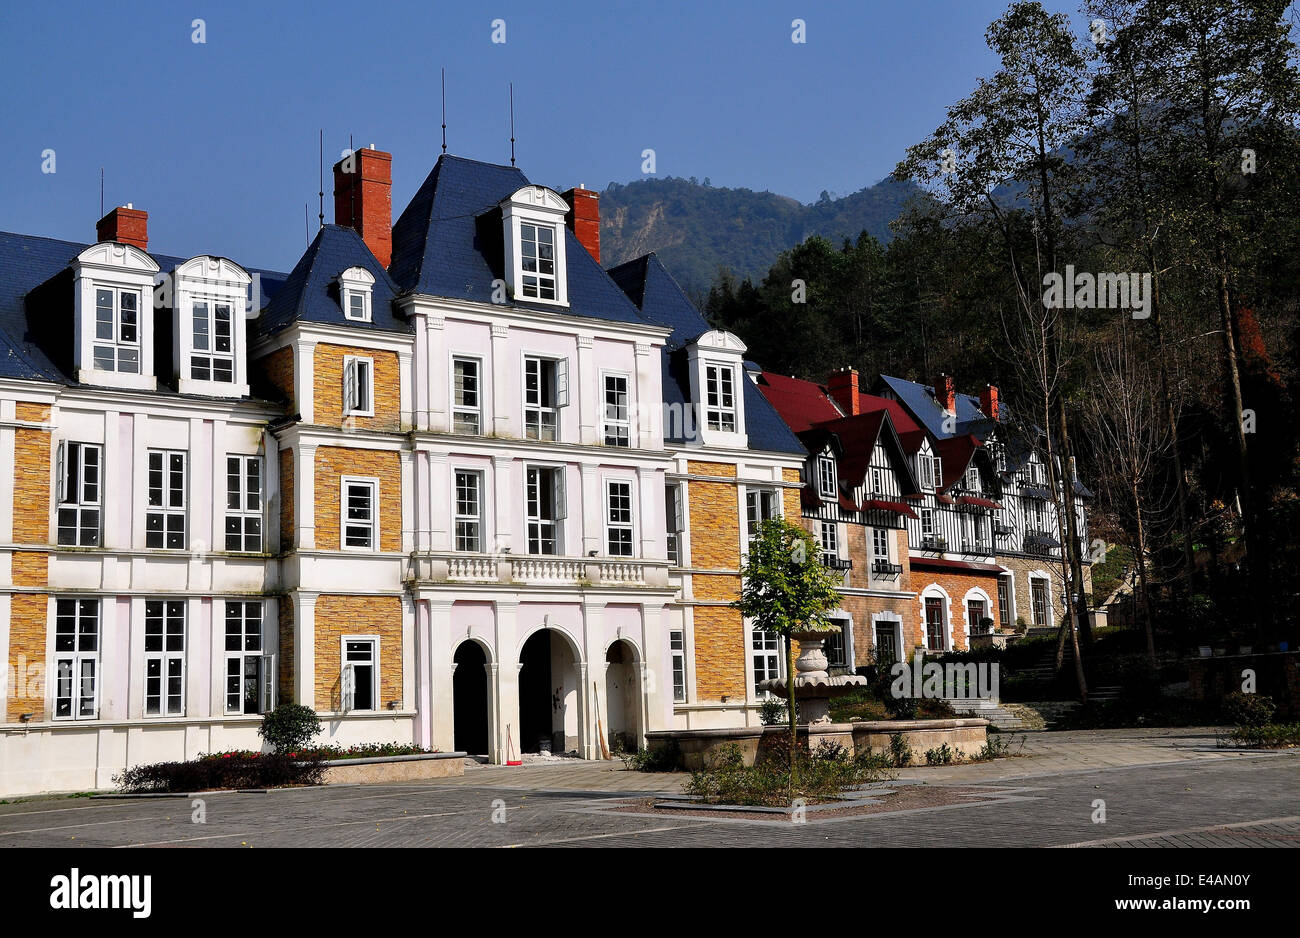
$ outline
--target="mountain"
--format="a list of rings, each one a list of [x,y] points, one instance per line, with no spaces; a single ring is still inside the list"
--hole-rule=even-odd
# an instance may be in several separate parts
[[[664,177],[625,184],[611,183],[601,194],[601,263],[608,268],[654,250],[688,294],[697,300],[706,294],[720,266],[730,269],[736,276],[762,280],[779,253],[818,233],[837,243],[845,237],[855,239],[864,229],[884,244],[893,237],[888,224],[899,215],[908,199],[920,191],[914,184],[887,179],[840,199],[824,193],[818,202],[806,205],[776,193],[717,187],[682,178]]]

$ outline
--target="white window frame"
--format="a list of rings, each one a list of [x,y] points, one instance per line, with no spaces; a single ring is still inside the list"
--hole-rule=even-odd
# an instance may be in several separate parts
[[[91,362],[93,370],[104,372],[139,376],[144,374],[143,311],[144,302],[142,292],[137,288],[124,287],[114,284],[95,282],[92,286],[94,317],[92,321]],[[132,296],[135,301],[134,339],[123,338],[127,328],[122,320],[122,296]],[[108,324],[112,337],[100,337],[100,291],[109,292],[111,296],[110,319]],[[120,368],[123,358],[122,352],[135,352],[135,369]],[[113,367],[102,367],[99,350],[108,350],[112,353]]]
[[[1028,578],[1029,589],[1031,625],[1035,627],[1051,627],[1054,612],[1052,600],[1051,583],[1050,578],[1039,574],[1030,574]],[[1039,620],[1037,606],[1035,602],[1035,585],[1041,585],[1043,600],[1043,617],[1041,623]]]
[[[886,563],[890,563],[890,544],[889,529],[881,527],[872,527],[872,561],[880,560]]]
[[[835,459],[830,456],[822,454],[817,457],[817,476],[818,492],[822,499],[837,500],[838,492],[838,483]]]
[[[57,473],[58,485],[56,520],[56,539],[58,544],[68,546],[96,547],[102,544],[103,447],[99,444],[63,440],[59,444]],[[64,530],[72,530],[72,540],[64,540]],[[65,525],[64,519],[71,517],[73,525]],[[94,460],[88,460],[86,455],[94,453]],[[90,532],[91,537],[83,538],[84,532]]]
[[[686,563],[687,530],[685,515],[686,488],[679,482],[669,480],[665,485],[665,503],[668,558],[673,566],[682,566]]]
[[[344,270],[339,276],[340,305],[345,319],[357,322],[372,322],[372,293],[375,277],[364,268],[355,266]],[[361,300],[361,316],[353,315],[352,301],[355,297]]]
[[[944,652],[953,651],[953,645],[951,631],[951,616],[950,601],[948,597],[942,594],[923,591],[921,599],[922,631],[923,646],[926,651]],[[940,631],[944,644],[942,648],[932,648],[930,636],[929,605],[931,600],[937,601],[941,612]]]
[[[887,493],[883,481],[883,470],[879,467],[873,466],[870,471],[871,485],[871,494],[879,496]]]
[[[631,479],[614,478],[605,480],[605,546],[607,555],[611,557],[634,557],[636,552],[634,523],[635,519],[635,487]],[[626,489],[626,510],[615,505],[615,488]],[[615,535],[618,535],[620,551],[615,553]],[[626,551],[621,550],[625,545]]]
[[[265,652],[266,634],[266,608],[261,600],[228,600],[224,601],[222,622],[223,648],[223,711],[227,714],[265,713],[275,708],[278,675],[276,664],[276,654]],[[250,675],[257,682],[257,710],[247,711],[244,686]],[[239,624],[238,649],[229,648],[232,636],[230,630],[232,606],[238,608],[236,619]],[[251,620],[248,615],[249,609],[256,609],[256,627],[257,649],[247,648]],[[231,679],[238,676],[239,707],[231,708]],[[231,662],[238,662],[237,675],[232,674]],[[250,661],[254,662],[252,675],[248,674]]]
[[[977,493],[981,490],[978,470],[976,466],[972,465],[967,468],[964,481],[966,489],[971,492]]]
[[[564,218],[572,208],[558,193],[541,186],[528,185],[521,188],[499,203],[501,208],[505,251],[505,273],[515,301],[538,305],[563,307],[568,305],[567,286],[567,249],[568,233]],[[524,225],[548,229],[552,232],[553,268],[549,275],[539,271],[525,271],[524,246]],[[525,287],[524,277],[553,276],[554,297],[541,297],[540,279],[536,290]]]
[[[451,378],[450,399],[452,403],[452,432],[476,435],[481,435],[483,428],[483,404],[482,359],[476,356],[453,354],[451,358]],[[472,379],[475,387],[468,392],[473,394],[475,404],[471,406],[460,402],[461,393],[467,389],[458,385],[457,369],[459,365],[468,365],[473,367]],[[473,424],[473,430],[457,425],[462,419]]]
[[[561,301],[560,241],[564,238],[564,230],[556,224],[530,219],[521,219],[518,228],[518,262],[519,268],[517,298],[546,303],[556,303]],[[543,241],[540,232],[549,232],[551,238],[549,246],[551,271],[547,273],[543,268],[547,261],[543,254]],[[526,246],[530,243],[534,244],[533,257],[529,258]],[[531,240],[527,229],[532,229]],[[534,269],[529,270],[530,260]],[[548,290],[551,296],[544,295]],[[530,278],[535,282],[530,285]]]
[[[485,540],[484,507],[485,473],[480,469],[453,467],[452,471],[453,531],[453,545],[455,550],[467,552],[483,552]],[[461,484],[461,476],[474,480],[473,491],[475,506],[473,514],[462,511]],[[462,525],[473,527],[473,546],[462,546]],[[464,538],[468,541],[469,535]]]
[[[757,535],[760,524],[764,521],[782,518],[782,510],[779,489],[755,486],[745,488],[745,517],[747,541],[752,541]]]
[[[374,359],[370,357],[345,355],[343,359],[343,416],[374,416],[375,396],[375,376]],[[364,386],[365,394],[361,394]],[[366,375],[363,382],[362,374]]]
[[[839,559],[839,547],[838,526],[837,522],[822,520],[819,524],[819,542],[822,561],[825,565],[830,566],[829,561]]]
[[[624,372],[601,372],[602,436],[605,446],[631,447],[631,376]],[[619,405],[610,403],[610,381],[622,381],[622,416],[611,416],[611,412],[617,414]],[[619,393],[615,388],[614,395]]]
[[[187,305],[189,312],[185,325],[189,332],[190,341],[186,371],[190,380],[233,386],[237,383],[239,374],[237,359],[239,344],[235,334],[241,323],[239,305],[229,298],[198,294],[189,296]],[[228,347],[224,352],[217,349],[218,306],[226,309],[228,333],[225,337]],[[200,306],[204,307],[203,321],[205,325],[207,348],[198,348],[199,333],[197,328]],[[217,378],[217,361],[227,363],[229,371],[229,378]],[[199,358],[207,361],[207,377],[197,374],[196,362]]]
[[[733,433],[740,432],[739,413],[737,405],[738,385],[736,378],[736,369],[733,364],[707,359],[704,363],[704,395],[705,425],[708,430],[720,432]]]
[[[188,452],[181,450],[149,449],[147,453],[146,473],[152,473],[152,461],[157,457],[161,459],[163,476],[161,494],[164,504],[156,505],[150,504],[153,486],[146,477],[146,518],[145,545],[147,549],[186,550],[188,546],[189,527],[188,522],[188,504],[189,468]],[[178,456],[181,460],[180,505],[171,504],[171,497],[176,491],[172,486],[172,458]],[[180,519],[181,543],[177,546],[168,545],[169,536],[173,533],[171,521],[176,518]],[[149,521],[151,517],[159,517],[163,520],[160,532],[149,531]],[[150,535],[161,532],[162,544],[149,544]]]
[[[261,456],[242,454],[226,454],[226,498],[224,544],[226,552],[262,553],[266,546],[266,537],[264,512],[266,480]],[[255,493],[249,484],[249,467],[255,467],[257,488]],[[231,463],[237,463],[236,488],[231,490]],[[230,529],[232,520],[238,527],[238,534],[232,533]],[[236,547],[231,546],[231,537],[239,539]],[[256,529],[252,535],[249,531],[250,525]],[[250,546],[253,536],[257,540]],[[230,505],[233,498],[235,506]]]
[[[920,518],[919,516],[922,540],[931,539],[937,537],[935,526],[935,513],[933,508],[927,507],[920,507]]]
[[[380,529],[379,516],[380,483],[378,477],[341,476],[340,481],[340,550],[371,553],[379,550]],[[368,487],[370,491],[370,513],[367,519],[350,519],[349,490],[350,486],[361,486]],[[366,528],[369,543],[365,545],[348,545],[349,528],[357,529]]]
[[[531,556],[562,556],[564,552],[564,519],[567,514],[565,475],[565,467],[561,465],[529,463],[525,465],[523,476],[525,515],[525,544],[527,554]],[[537,476],[537,499],[532,498],[528,490],[534,485],[530,480],[530,474],[546,472],[550,480],[553,518],[545,518],[541,511],[544,503],[541,497],[541,475]],[[555,549],[549,552],[539,549],[549,541]],[[550,525],[550,537],[543,537],[543,527]],[[535,542],[539,550],[533,549]]]
[[[186,712],[187,675],[185,666],[188,625],[188,603],[183,599],[146,599],[145,605],[144,657],[145,665],[144,679],[143,714],[146,718],[184,716]],[[178,636],[171,630],[177,619],[173,612],[179,612],[179,648],[172,641]],[[181,683],[178,695],[170,693],[170,682],[174,677]],[[155,622],[160,625],[162,631],[152,635],[150,627]],[[157,664],[158,675],[151,675],[149,671],[152,664]],[[178,702],[173,707],[172,696],[178,696]],[[151,648],[156,638],[156,647]]]
[[[673,703],[686,703],[688,699],[687,689],[686,642],[684,629],[672,629],[669,633],[669,638],[673,699]]]
[[[560,442],[562,435],[560,410],[568,404],[568,359],[529,353],[524,355],[521,385],[523,400],[523,426],[525,439],[547,442]],[[553,370],[553,385],[552,404],[545,403],[547,386],[545,379],[548,364]],[[530,368],[535,367],[537,381],[536,388],[529,388]],[[530,430],[530,416],[535,416],[536,430]],[[551,422],[552,435],[547,436],[547,417]]]
[[[781,634],[755,628],[750,631],[750,670],[756,696],[760,699],[768,699],[771,694],[760,689],[759,685],[763,679],[780,679],[784,657]]]
[[[101,679],[100,650],[102,643],[102,601],[98,599],[56,597],[53,663],[51,689],[53,719],[57,721],[93,720],[98,718]],[[69,619],[63,608],[71,609],[71,648],[60,648],[63,622]],[[68,669],[67,694],[63,693],[62,669],[66,665]],[[85,667],[89,665],[90,694],[85,693]],[[69,713],[60,715],[59,711],[61,703],[66,700]],[[88,619],[93,621],[93,630],[86,631],[83,626]]]
[[[340,704],[342,712],[372,713],[382,710],[380,670],[380,636],[372,634],[366,635],[344,635],[340,637]],[[370,644],[371,698],[374,706],[362,709],[355,706],[357,682],[355,663],[348,660],[348,643]]]

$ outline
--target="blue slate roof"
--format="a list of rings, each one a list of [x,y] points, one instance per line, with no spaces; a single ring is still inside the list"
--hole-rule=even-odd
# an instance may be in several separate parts
[[[351,328],[407,332],[412,328],[408,322],[395,314],[392,301],[398,292],[396,285],[357,232],[352,229],[335,225],[325,225],[265,307],[255,326],[264,334],[273,334],[297,321],[345,325]],[[371,322],[348,320],[343,311],[337,277],[349,267],[364,267],[375,279],[371,299]]]
[[[71,368],[71,325],[74,300],[69,265],[89,244],[0,231],[0,376],[52,381],[67,384],[77,384]],[[250,273],[259,275],[263,295],[275,295],[284,280],[284,274],[240,265]],[[150,255],[165,273],[190,258],[156,254]],[[67,329],[61,326],[66,317]]]
[[[690,398],[686,345],[711,328],[658,258],[651,253],[610,269],[609,275],[637,306],[646,321],[674,329],[662,353],[663,396],[665,404],[685,406]],[[749,449],[805,455],[807,451],[752,380],[741,375]],[[665,440],[671,443],[684,444],[682,427],[675,427],[665,422]]]
[[[884,386],[894,393],[912,415],[936,439],[972,435],[985,442],[991,434],[995,425],[980,409],[979,398],[965,394],[955,394],[955,424],[951,430],[945,430],[944,421],[948,416],[936,399],[932,387],[882,374],[876,387]]]
[[[400,291],[457,299],[490,303],[493,279],[505,279],[500,202],[530,182],[518,168],[485,163],[443,154],[393,227],[393,255],[389,270]],[[567,308],[516,300],[508,304],[520,308],[623,322],[644,322],[633,302],[612,282],[567,226],[563,229],[567,267]]]

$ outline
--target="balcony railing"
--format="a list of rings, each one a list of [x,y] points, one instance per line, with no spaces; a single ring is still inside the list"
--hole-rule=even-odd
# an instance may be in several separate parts
[[[939,536],[931,536],[927,537],[923,537],[921,543],[921,549],[924,551],[945,551],[947,548],[947,541],[945,537]]]
[[[982,541],[964,541],[962,545],[962,553],[970,555],[988,556],[994,553],[993,547],[990,543]]]
[[[1014,533],[1011,526],[1004,524],[993,524],[993,532],[995,536],[1005,537]]]
[[[901,575],[902,570],[902,566],[885,560],[875,560],[872,565],[872,572],[877,575],[884,576],[894,576]]]
[[[492,584],[651,586],[666,586],[669,561],[633,558],[588,557],[582,558],[540,555],[474,554],[451,551],[420,551],[411,555],[411,575],[418,584],[446,582]]]
[[[853,560],[824,554],[821,558],[822,564],[831,570],[842,571],[851,570],[853,567]]]

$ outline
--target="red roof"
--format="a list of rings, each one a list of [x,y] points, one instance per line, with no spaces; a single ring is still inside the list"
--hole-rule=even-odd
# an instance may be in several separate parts
[[[994,564],[950,560],[939,558],[929,558],[913,556],[909,558],[910,566],[932,569],[951,570],[985,574],[1000,574],[1006,572],[1002,567]]]
[[[865,502],[863,506],[864,510],[877,509],[903,514],[915,518],[918,517],[911,507],[904,503],[885,500],[872,499]]]
[[[843,415],[833,402],[826,388],[814,382],[763,372],[757,386],[793,432],[798,433],[811,429],[815,424],[838,419]]]
[[[980,497],[972,496],[959,496],[957,500],[959,504],[966,504],[995,509],[1000,509],[1004,506],[995,501]]]

